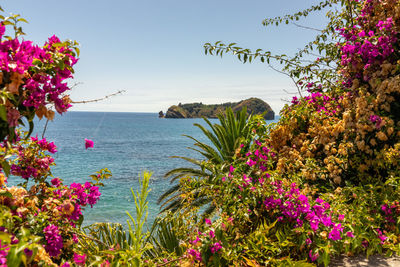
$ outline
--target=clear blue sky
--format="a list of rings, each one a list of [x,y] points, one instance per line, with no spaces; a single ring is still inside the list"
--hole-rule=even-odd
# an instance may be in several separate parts
[[[315,32],[301,29],[292,25],[279,27],[264,27],[261,23],[264,18],[278,16],[293,12],[320,1],[279,0],[250,0],[246,1],[230,0],[204,0],[200,1],[186,0],[107,0],[71,0],[67,1],[43,0],[5,0],[0,3],[6,13],[19,14],[30,22],[22,26],[27,34],[26,38],[41,44],[50,36],[55,34],[61,38],[77,40],[81,45],[81,56],[76,68],[75,82],[83,83],[73,89],[71,97],[75,101],[100,98],[119,90],[126,90],[125,94],[97,103],[74,106],[73,110],[154,112],[165,111],[170,105],[189,102],[218,103],[241,100],[250,97],[258,97],[269,103],[276,113],[282,108],[286,100],[292,97],[282,90],[295,91],[294,86],[289,78],[273,71],[261,63],[243,64],[230,55],[219,57],[204,55],[203,44],[220,40],[227,43],[235,42],[242,47],[254,49],[260,48],[267,49],[277,53],[293,53],[314,36]],[[310,26],[317,26],[324,22],[326,10],[298,23]]]

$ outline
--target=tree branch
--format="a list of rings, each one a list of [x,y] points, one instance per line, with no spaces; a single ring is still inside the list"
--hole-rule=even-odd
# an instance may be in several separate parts
[[[324,31],[319,29],[318,29],[302,25],[298,24],[294,22],[292,24],[300,28],[302,28],[315,31],[322,32]]]
[[[42,140],[44,138],[45,132],[46,132],[49,120],[50,119],[47,119],[42,133]]]
[[[284,92],[290,95],[294,95],[298,93],[296,92],[289,92],[288,90],[284,89],[283,90]]]
[[[126,90],[121,90],[117,92],[106,96],[102,98],[90,100],[78,101],[71,101],[71,103],[76,104],[84,104],[88,103],[97,102],[107,99],[110,97],[115,96],[119,94],[123,94],[121,93],[126,92]]]
[[[291,78],[291,79],[297,88],[298,92],[301,98],[302,96],[301,91],[297,84],[297,83],[291,75],[285,72],[275,69],[272,65],[268,64],[269,67],[273,70],[277,72],[285,75]]]

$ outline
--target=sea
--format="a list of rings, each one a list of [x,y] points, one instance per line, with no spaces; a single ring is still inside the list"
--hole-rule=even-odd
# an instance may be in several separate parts
[[[157,203],[158,198],[171,186],[169,179],[164,178],[164,174],[171,169],[190,166],[190,163],[180,159],[172,158],[170,156],[183,156],[201,159],[200,154],[188,148],[193,146],[194,141],[183,135],[189,135],[203,142],[208,142],[206,138],[199,128],[192,124],[197,123],[207,126],[203,119],[159,119],[157,113],[128,113],[106,112],[71,112],[58,116],[45,127],[46,120],[36,121],[33,135],[40,137],[44,134],[46,139],[55,143],[58,151],[54,156],[56,165],[52,169],[52,174],[56,177],[63,179],[65,184],[76,182],[83,183],[90,180],[90,175],[103,168],[108,168],[112,173],[112,177],[104,182],[104,187],[100,188],[101,196],[97,204],[92,207],[85,207],[83,226],[98,222],[111,222],[125,225],[128,219],[127,212],[135,216],[135,207],[131,189],[135,191],[139,189],[138,179],[142,172],[147,171],[152,172],[149,186],[151,190],[148,197],[148,216],[146,224],[149,228],[160,211],[160,207]],[[85,149],[85,138],[93,140],[94,148]],[[213,123],[217,123],[218,119],[209,119]]]

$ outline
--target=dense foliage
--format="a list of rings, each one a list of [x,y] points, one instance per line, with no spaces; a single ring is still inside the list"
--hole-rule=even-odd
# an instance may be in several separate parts
[[[400,2],[369,0],[364,1],[342,1],[343,11],[331,17],[330,28],[334,25],[333,43],[324,42],[319,51],[321,55],[312,65],[302,66],[298,64],[300,55],[291,58],[242,49],[232,44],[227,46],[219,42],[214,45],[205,44],[206,52],[220,54],[233,51],[241,60],[249,61],[259,56],[262,61],[279,60],[284,66],[283,70],[296,81],[302,96],[293,98],[292,103],[282,110],[279,122],[252,141],[251,149],[238,147],[228,170],[215,175],[220,178],[208,186],[208,194],[219,213],[212,218],[197,221],[197,230],[191,233],[187,252],[191,261],[206,265],[224,265],[233,264],[257,266],[262,265],[285,265],[298,261],[318,262],[327,265],[332,257],[343,255],[383,253],[389,255],[399,252],[398,238],[399,234],[398,215],[400,142],[399,107],[399,88]],[[187,202],[196,201],[190,193],[193,186],[185,179],[187,190],[181,193]],[[335,66],[329,71],[322,69],[327,62]],[[337,1],[326,1],[327,6]]]
[[[56,111],[62,115],[70,106],[70,100],[66,92],[70,89],[67,81],[72,75],[79,51],[76,42],[67,41],[63,42],[56,36],[51,36],[42,47],[20,38],[23,33],[18,24],[26,21],[17,15],[6,17],[0,15],[0,85],[1,89],[0,104],[0,161],[1,165],[0,180],[0,266],[36,266],[40,265],[51,266],[70,266],[69,262],[81,265],[85,264],[85,254],[77,247],[80,238],[79,228],[83,220],[82,210],[88,205],[93,206],[100,197],[99,187],[102,179],[109,178],[110,174],[106,168],[91,176],[93,180],[84,184],[74,183],[68,186],[58,177],[52,177],[50,167],[55,164],[52,156],[57,150],[55,144],[44,139],[29,136],[34,126],[33,120],[36,115],[39,119],[43,117],[52,120]],[[14,28],[15,37],[5,36],[6,27]],[[10,178],[16,181],[20,180],[19,186],[7,186]],[[16,127],[29,124],[29,132],[24,132]]]
[[[234,103],[230,102],[219,104],[213,104],[207,105],[200,103],[195,103],[181,104],[170,106],[165,114],[165,118],[204,118],[202,117],[211,118],[218,118],[218,114],[222,114],[227,108],[231,108],[235,112],[239,111],[246,107],[248,115],[253,114],[263,114],[265,119],[270,120],[274,120],[274,113],[270,106],[265,102],[258,98],[250,98]]]

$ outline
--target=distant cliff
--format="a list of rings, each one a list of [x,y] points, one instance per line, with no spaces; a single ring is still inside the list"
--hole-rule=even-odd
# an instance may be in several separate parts
[[[251,98],[233,103],[230,102],[221,104],[217,104],[207,105],[200,103],[195,103],[174,105],[169,108],[165,115],[165,118],[199,118],[203,117],[212,118],[217,118],[217,114],[223,112],[227,107],[231,107],[234,112],[241,110],[245,106],[247,106],[247,112],[255,114],[261,114],[265,112],[264,118],[267,120],[273,120],[275,115],[269,104],[258,98]]]

